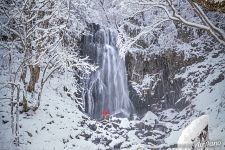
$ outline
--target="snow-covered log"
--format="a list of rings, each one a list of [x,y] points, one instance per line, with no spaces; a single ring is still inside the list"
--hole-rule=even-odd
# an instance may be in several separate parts
[[[182,132],[181,136],[179,138],[178,143],[177,141],[178,147],[181,150],[187,150],[191,149],[192,145],[194,144],[193,142],[201,133],[207,126],[208,124],[208,115],[203,115],[198,118],[192,121],[191,124],[188,125]]]

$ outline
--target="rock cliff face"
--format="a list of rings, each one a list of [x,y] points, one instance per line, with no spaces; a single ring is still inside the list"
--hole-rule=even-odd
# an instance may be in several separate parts
[[[180,110],[189,104],[183,100],[179,103],[176,102],[180,99],[185,99],[181,92],[185,79],[181,78],[176,78],[175,75],[185,71],[185,68],[190,65],[204,60],[204,58],[195,56],[185,60],[184,53],[178,53],[174,51],[166,51],[160,54],[146,54],[140,51],[132,53],[131,52],[127,53],[125,60],[126,60],[126,64],[128,75],[129,87],[130,93],[130,97],[133,102],[136,109],[137,113],[142,114],[149,110],[154,111],[152,112],[164,110],[170,108],[172,108]]]

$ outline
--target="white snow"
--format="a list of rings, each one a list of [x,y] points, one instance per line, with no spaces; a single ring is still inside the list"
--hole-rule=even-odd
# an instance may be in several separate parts
[[[38,150],[42,149],[49,150],[76,149],[80,150],[93,149],[93,150],[111,148],[122,142],[121,149],[152,149],[156,145],[143,143],[148,139],[154,140],[161,135],[166,134],[165,141],[166,146],[174,144],[186,144],[191,143],[191,139],[195,138],[208,123],[209,127],[209,139],[214,140],[221,140],[224,144],[225,136],[225,103],[224,80],[211,87],[210,83],[221,74],[225,75],[225,56],[223,47],[222,48],[205,33],[199,37],[197,30],[192,28],[180,27],[187,32],[195,32],[191,42],[183,42],[181,38],[177,38],[178,33],[174,25],[165,18],[167,13],[172,13],[167,7],[160,7],[168,11],[156,11],[157,9],[143,13],[143,22],[140,26],[124,20],[123,19],[148,9],[143,5],[129,4],[130,0],[120,2],[116,0],[114,1],[105,3],[102,7],[93,1],[88,1],[82,0],[73,4],[72,7],[76,7],[80,12],[73,12],[73,14],[84,14],[87,18],[87,22],[94,22],[108,26],[107,21],[115,20],[115,24],[122,25],[119,29],[121,33],[119,36],[118,43],[125,41],[120,47],[133,53],[141,51],[136,44],[139,38],[150,46],[142,51],[146,56],[146,62],[150,54],[161,54],[165,49],[168,50],[174,49],[176,52],[184,54],[185,59],[202,56],[206,59],[202,62],[197,62],[183,69],[183,73],[176,74],[174,78],[182,78],[186,80],[181,96],[184,96],[186,101],[192,104],[181,111],[171,109],[165,110],[156,115],[149,110],[141,120],[137,118],[131,121],[125,118],[119,119],[122,123],[114,123],[116,119],[108,122],[106,124],[92,119],[78,109],[74,97],[71,98],[66,95],[71,94],[78,91],[77,82],[71,91],[63,92],[63,85],[69,87],[74,79],[71,74],[66,74],[73,67],[89,72],[88,65],[76,56],[66,52],[60,47],[50,53],[58,54],[58,60],[54,63],[61,63],[65,68],[69,66],[65,76],[60,76],[61,71],[52,77],[51,76],[44,89],[41,105],[36,112],[31,111],[20,114],[19,118],[20,134],[20,150]],[[0,149],[7,149],[12,150],[16,149],[13,143],[13,136],[11,132],[10,104],[9,95],[10,90],[2,88],[1,83],[0,92]],[[0,82],[5,84],[8,79],[9,70],[4,69],[8,67],[8,55],[10,52],[15,64],[21,64],[22,53],[18,53],[18,47],[22,47],[15,42],[11,42],[1,43],[0,54],[1,58],[0,77]],[[209,30],[207,26],[201,25],[201,20],[195,15],[193,9],[186,6],[186,1],[174,1],[173,3],[177,10],[176,16],[185,23]],[[157,81],[154,74],[145,74],[142,81],[130,83],[139,95],[143,95],[143,91],[151,89]],[[82,23],[81,19],[76,15],[72,15],[68,22],[76,20],[70,28],[71,35],[76,32],[76,36],[80,35],[85,27]],[[149,131],[145,129],[146,125],[153,127],[157,121],[173,131],[168,134],[158,130],[149,130],[155,134],[139,138],[139,135],[145,135]],[[47,39],[41,42],[46,46],[46,51],[36,60],[34,55],[31,61],[34,65],[39,61],[43,66],[51,57],[46,58],[45,52],[52,48],[55,44],[51,44]],[[125,24],[131,29],[140,29],[140,34],[133,38],[126,35],[122,29],[123,25],[120,24]],[[42,35],[32,42],[32,46],[36,47],[37,41],[49,34],[45,29],[40,28],[36,28],[32,33],[36,30]],[[216,12],[211,22],[207,19],[208,22],[215,28],[213,24],[216,19],[222,28],[223,20],[217,20],[218,15]],[[56,13],[57,17],[65,18],[69,14],[64,12]],[[31,94],[27,96],[31,100],[30,105],[36,102],[36,97]],[[142,129],[137,129],[137,123],[144,123]],[[106,137],[110,142],[108,146],[102,142]],[[219,50],[223,51],[218,57],[212,58]],[[18,65],[12,65],[13,73],[17,70]],[[99,138],[101,142],[94,144],[92,141]],[[88,125],[96,126],[96,131],[93,131]],[[60,31],[66,26],[62,25],[56,28]],[[47,19],[51,16],[47,16],[39,20],[40,22]],[[2,28],[7,20],[1,19]],[[85,139],[85,135],[91,135],[90,140]],[[34,16],[24,21],[30,21],[36,18]],[[207,52],[206,45],[213,52]],[[28,72],[26,81],[28,82],[30,76]],[[119,127],[110,127],[113,123]],[[60,10],[57,5],[56,12],[60,12]],[[215,0],[215,2],[221,2],[224,0]],[[76,66],[73,66],[72,62],[76,62]],[[53,36],[57,42],[58,37]],[[4,46],[8,48],[6,53]],[[137,75],[134,71],[131,75]],[[51,36],[56,33],[52,31]],[[204,113],[208,115],[199,116]],[[199,83],[195,84],[194,79]],[[175,19],[173,15],[169,17]],[[51,30],[56,30],[53,26]],[[155,39],[156,35],[160,38]],[[11,31],[17,34],[17,31]],[[52,22],[57,18],[53,18]],[[109,16],[109,20],[105,19]],[[197,45],[196,47],[191,44]]]
[[[121,120],[120,118],[121,122],[119,126],[121,127],[119,128],[124,128],[129,129],[130,127],[130,123],[128,119],[126,118],[121,118]]]
[[[158,122],[158,118],[153,112],[149,111],[145,114],[145,116],[140,120],[146,123],[145,124],[151,125],[154,126],[156,122],[157,120]]]
[[[190,125],[189,125],[183,130],[181,135],[178,140],[177,145],[178,143],[178,148],[183,149],[181,150],[186,150],[190,149],[190,145],[192,145],[192,140],[194,140],[197,136],[201,135],[200,134],[203,130],[208,124],[208,115],[203,115],[198,118],[192,121]],[[187,147],[186,148],[184,147],[187,143]]]

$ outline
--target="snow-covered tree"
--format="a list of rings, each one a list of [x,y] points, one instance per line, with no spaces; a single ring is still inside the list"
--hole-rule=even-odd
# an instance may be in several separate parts
[[[1,22],[0,26],[1,34],[1,51],[3,51],[2,60],[8,64],[8,79],[1,83],[2,87],[11,89],[11,105],[12,127],[12,132],[16,134],[16,142],[19,146],[19,130],[18,126],[19,116],[19,110],[22,111],[37,110],[40,105],[42,92],[45,84],[54,72],[58,72],[63,73],[70,72],[79,78],[79,74],[85,74],[96,68],[88,63],[86,58],[81,58],[79,55],[79,50],[77,46],[78,40],[85,27],[85,18],[86,9],[83,10],[79,8],[84,7],[88,4],[85,1],[59,0],[38,1],[30,0],[25,1],[21,0],[16,1],[12,0],[8,1],[1,0],[0,6],[1,8]],[[76,85],[74,87],[74,91],[79,91],[80,86]],[[14,115],[16,111],[16,125],[14,125]],[[15,102],[14,103],[16,97],[16,110],[14,110]],[[22,104],[22,110],[20,110],[19,104]],[[74,80],[75,84],[78,84],[75,78]]]
[[[221,44],[225,46],[225,35],[223,31],[218,27],[214,25],[207,15],[197,3],[188,0],[181,3],[187,5],[189,9],[185,10],[186,14],[183,14],[180,5],[180,1],[163,0],[151,1],[136,0],[134,1],[125,0],[120,3],[120,12],[124,12],[121,14],[125,14],[123,20],[119,25],[119,34],[118,45],[120,48],[122,56],[132,45],[140,47],[138,44],[142,38],[147,39],[149,38],[152,39],[157,36],[157,32],[163,28],[167,28],[169,26],[173,27],[169,30],[176,30],[175,26],[174,26],[176,22],[184,25],[188,27],[196,29],[200,29],[207,32]],[[189,10],[190,15],[186,15]]]
[[[208,10],[212,11],[216,11],[225,12],[225,1],[223,0],[195,0],[193,1],[197,3]]]

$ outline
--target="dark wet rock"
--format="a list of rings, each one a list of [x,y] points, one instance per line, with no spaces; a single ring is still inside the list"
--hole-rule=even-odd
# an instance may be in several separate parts
[[[81,120],[83,121],[79,122],[81,127],[83,127],[86,123],[86,121],[85,120]]]
[[[49,113],[49,115],[52,119],[54,117]]]
[[[152,131],[148,131],[145,133],[144,134],[145,137],[152,136],[153,134],[153,132]]]
[[[97,129],[97,125],[95,124],[89,124],[88,126],[92,131],[96,131]]]
[[[116,123],[112,123],[112,125],[115,129],[119,128],[119,125]]]
[[[9,122],[8,120],[2,120],[2,123],[5,124]]]
[[[144,135],[144,131],[143,130],[139,130],[135,132],[135,135],[140,139],[141,139],[145,136],[142,135]]]
[[[75,139],[71,136],[73,135],[68,136],[72,139]]]
[[[114,119],[113,122],[120,124],[121,122],[121,120],[119,119]]]
[[[135,126],[137,129],[141,129],[140,130],[145,128],[145,124],[142,122],[135,124]]]
[[[83,108],[79,105],[78,104],[78,109],[82,112],[83,112]]]
[[[70,93],[67,93],[67,96],[71,98],[72,98]]]
[[[67,87],[65,86],[63,86],[63,90],[66,92],[68,92],[69,91]]]
[[[126,149],[132,148],[131,147],[132,145],[131,144],[127,144],[127,145],[121,147],[121,148]]]
[[[29,135],[27,136],[32,137],[33,136],[30,132],[26,131],[25,132]]]
[[[109,146],[109,144],[113,141],[111,139],[107,139],[105,136],[102,140],[101,138],[101,143],[105,145],[105,146]]]
[[[82,116],[82,119],[87,120],[88,120],[88,118],[84,116]]]
[[[118,133],[119,135],[123,135],[124,131],[125,130],[119,130]]]
[[[211,82],[210,85],[213,86],[220,82],[224,80],[224,75],[221,73],[218,77]]]
[[[100,143],[101,139],[99,138],[94,138],[96,139],[92,140],[93,143],[97,145],[98,144]]]
[[[129,85],[130,97],[136,109],[137,113],[141,114],[145,113],[150,110],[154,112],[176,107],[176,108],[181,110],[189,104],[185,103],[181,105],[175,105],[176,101],[181,98],[181,90],[184,85],[185,79],[179,78],[175,78],[175,75],[182,72],[182,68],[183,69],[188,66],[198,62],[202,62],[205,58],[194,56],[184,60],[185,57],[183,53],[178,53],[172,50],[170,51],[166,51],[160,54],[150,54],[142,52],[141,51],[132,53],[128,52],[125,58]],[[134,82],[141,85],[143,80],[146,76],[150,76],[153,80],[149,82],[148,88],[141,89],[141,93],[137,93],[132,84]]]
[[[83,132],[79,135],[82,136],[86,139],[84,140],[89,140],[87,139],[91,138],[92,134],[88,134],[84,132]]]
[[[80,139],[79,135],[76,135],[75,137],[76,139]]]
[[[115,150],[120,149],[120,148],[122,144],[122,142],[119,143],[115,145],[114,144],[114,148]]]
[[[144,141],[145,144],[149,145],[154,144],[155,145],[159,145],[159,142],[150,138],[146,138]]]
[[[69,142],[69,139],[64,139],[63,137],[62,142],[63,140],[63,144],[65,144]]]
[[[73,130],[79,130],[76,128],[72,127]]]
[[[56,114],[57,117],[64,118],[64,116],[59,114]]]
[[[110,122],[107,120],[103,120],[100,122],[104,125],[106,125]]]
[[[168,128],[164,125],[160,124],[156,124],[154,127],[155,130],[158,130],[163,132],[167,132],[168,130]]]
[[[112,128],[112,125],[109,124],[108,123],[104,129],[108,130],[108,129]]]
[[[212,58],[216,58],[222,53],[224,53],[224,51],[222,50],[218,52],[213,54],[212,57]]]
[[[53,120],[47,123],[48,124],[53,124],[55,122]]]
[[[204,65],[200,65],[200,66],[197,67],[199,68],[204,68],[208,67]]]
[[[161,134],[163,135],[159,135],[157,138],[156,136],[156,140],[164,139],[166,136],[166,134]]]

